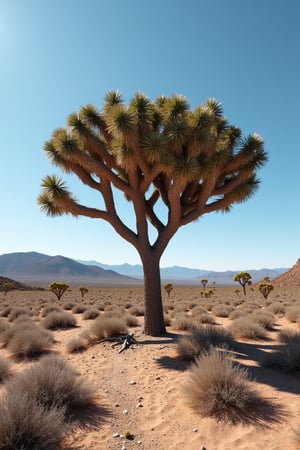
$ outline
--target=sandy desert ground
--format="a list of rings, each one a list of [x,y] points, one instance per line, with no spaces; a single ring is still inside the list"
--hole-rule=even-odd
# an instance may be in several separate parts
[[[63,448],[70,450],[127,450],[131,449],[148,450],[199,450],[203,448],[210,450],[284,450],[300,448],[300,437],[296,438],[295,430],[300,430],[300,382],[299,373],[288,373],[282,370],[263,367],[260,363],[266,355],[280,348],[279,335],[281,330],[294,330],[300,333],[300,312],[293,322],[287,315],[287,311],[300,309],[300,288],[275,288],[266,301],[258,291],[248,289],[247,296],[235,293],[236,287],[216,288],[211,298],[201,297],[202,287],[174,287],[169,298],[163,290],[168,335],[160,338],[145,336],[143,332],[143,315],[137,315],[135,327],[128,326],[128,331],[133,333],[138,343],[118,354],[119,346],[114,347],[107,341],[95,343],[82,351],[68,353],[66,344],[90,327],[94,319],[85,319],[83,313],[72,312],[77,322],[75,327],[53,330],[54,342],[51,352],[61,355],[75,368],[79,375],[95,385],[99,394],[99,410],[88,412],[84,425],[76,427],[64,442]],[[186,334],[186,321],[195,320],[201,315],[209,316],[218,328],[229,328],[233,322],[236,311],[241,311],[249,318],[253,311],[264,309],[271,313],[274,323],[262,339],[236,338],[232,358],[248,370],[256,390],[263,400],[255,409],[237,417],[233,421],[201,416],[187,405],[180,387],[189,379],[191,364],[178,358],[177,343],[179,337]],[[141,288],[89,289],[82,300],[78,288],[71,288],[58,303],[53,293],[47,291],[33,292],[14,291],[0,294],[0,316],[8,308],[25,308],[37,324],[42,323],[41,313],[46,306],[59,304],[62,308],[84,305],[86,309],[98,309],[101,315],[106,311],[121,313],[122,318],[130,311],[136,314],[142,314],[143,292]],[[36,363],[36,359],[16,358],[2,345],[0,356],[9,360],[12,364],[13,372],[10,379],[29,366]],[[6,384],[5,380],[0,386],[0,392],[4,392]],[[6,317],[1,317],[2,322],[10,320]]]

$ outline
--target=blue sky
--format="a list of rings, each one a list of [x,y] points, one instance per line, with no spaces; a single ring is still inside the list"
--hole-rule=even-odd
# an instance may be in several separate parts
[[[0,0],[0,122],[1,126],[0,177],[1,196],[0,253],[35,251],[52,255],[60,254],[69,257],[89,260],[94,259],[107,264],[141,263],[134,248],[120,238],[106,222],[83,218],[61,217],[49,218],[40,211],[36,200],[40,190],[41,179],[48,174],[62,174],[47,159],[42,148],[54,129],[64,125],[69,114],[90,102],[101,109],[105,93],[117,88],[128,102],[136,91],[143,91],[153,100],[159,95],[184,94],[193,107],[213,97],[220,101],[229,122],[240,127],[245,135],[256,132],[264,138],[270,161],[259,172],[261,183],[259,190],[248,202],[234,206],[230,214],[211,214],[179,230],[162,256],[161,267],[177,265],[215,270],[238,270],[283,267],[291,267],[300,256],[299,241],[300,150],[299,146],[300,76],[300,2],[296,0],[180,0],[22,0]],[[80,201],[95,205],[96,197],[75,179],[63,177]],[[124,202],[118,203],[125,218],[127,213]]]

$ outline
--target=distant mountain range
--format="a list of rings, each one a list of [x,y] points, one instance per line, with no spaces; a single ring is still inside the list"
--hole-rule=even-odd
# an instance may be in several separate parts
[[[51,256],[35,252],[0,254],[0,276],[16,279],[19,281],[37,285],[38,284],[42,285],[53,281],[63,281],[71,284],[100,285],[114,286],[115,285],[142,285],[143,279],[143,271],[141,265],[132,265],[128,264],[116,265],[109,265],[94,261],[75,260],[59,255],[55,256]],[[171,282],[179,284],[200,285],[200,279],[207,279],[210,284],[214,283],[217,285],[234,285],[233,278],[238,271],[228,271],[222,272],[210,271],[203,269],[194,269],[177,266],[161,268],[161,272],[162,282]],[[241,267],[241,271],[246,271],[250,273],[254,283],[260,281],[263,277],[267,276],[271,279],[275,278],[288,270],[287,268],[250,270]]]
[[[128,285],[141,284],[141,280],[135,280],[134,278],[125,276],[110,270],[105,270],[97,266],[81,264],[72,259],[59,255],[55,256],[51,256],[35,252],[28,252],[24,253],[13,253],[0,255],[0,276],[16,279],[20,281],[32,284],[43,284],[55,281],[62,281],[70,283],[93,285]]]

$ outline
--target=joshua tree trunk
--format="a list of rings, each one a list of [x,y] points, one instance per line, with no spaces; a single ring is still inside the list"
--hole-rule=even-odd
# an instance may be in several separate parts
[[[144,330],[145,334],[153,336],[160,336],[166,333],[164,321],[162,300],[161,287],[161,282],[159,260],[150,250],[142,258],[144,274],[144,305],[145,309],[144,314]]]

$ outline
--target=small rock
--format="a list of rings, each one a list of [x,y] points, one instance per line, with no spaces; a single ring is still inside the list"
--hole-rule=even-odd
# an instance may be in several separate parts
[[[121,405],[119,403],[115,403],[114,405],[115,407],[119,407]]]
[[[156,380],[160,380],[160,376],[156,376],[155,379]]]
[[[195,428],[194,427],[193,432],[197,432],[198,430],[199,429]]]
[[[128,410],[126,409],[123,410],[123,415],[127,415],[128,414]]]
[[[140,401],[136,406],[138,408],[143,407],[143,405]]]
[[[137,382],[133,380],[129,382],[130,385],[134,385],[138,383]]]
[[[115,438],[119,437],[119,433],[114,433],[113,436],[113,438]]]

